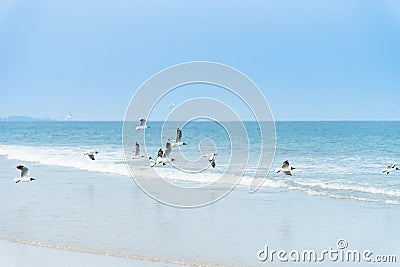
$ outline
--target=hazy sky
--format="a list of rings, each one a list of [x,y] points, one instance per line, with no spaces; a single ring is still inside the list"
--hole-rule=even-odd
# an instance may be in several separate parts
[[[61,119],[70,114],[77,120],[122,120],[129,101],[137,88],[153,74],[171,65],[194,60],[213,61],[229,65],[243,72],[260,87],[269,103],[276,120],[400,120],[400,1],[393,0],[277,1],[149,1],[39,0],[34,1],[2,0],[0,4],[0,116],[23,115]]]

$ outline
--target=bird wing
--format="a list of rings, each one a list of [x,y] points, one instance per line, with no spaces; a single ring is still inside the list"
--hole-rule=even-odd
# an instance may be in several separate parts
[[[156,162],[156,164],[160,164],[163,163],[163,158],[161,157],[157,157]]]
[[[159,149],[157,157],[162,157],[163,155],[163,150],[161,149]]]
[[[139,156],[140,151],[140,147],[138,143],[136,142],[135,156]]]
[[[177,130],[176,143],[180,142],[182,137],[182,131],[178,128]]]
[[[211,165],[214,169],[216,165],[216,164],[214,159],[212,160],[211,161]]]
[[[286,161],[284,161],[282,165],[282,169],[288,168],[289,167],[289,163],[287,159]]]
[[[391,169],[389,168],[394,168],[395,167],[395,163],[392,164],[387,167],[387,168]]]
[[[27,177],[28,175],[28,173],[29,169],[27,167],[23,166],[21,170],[21,179],[23,177]]]
[[[166,157],[168,157],[172,149],[171,144],[169,141],[166,143],[166,148],[163,156]]]
[[[146,121],[145,119],[140,119],[140,125],[138,126],[144,126]]]

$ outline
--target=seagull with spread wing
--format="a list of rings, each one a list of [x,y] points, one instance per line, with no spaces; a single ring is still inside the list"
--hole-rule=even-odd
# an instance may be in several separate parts
[[[95,152],[91,151],[89,152],[84,153],[84,155],[87,155],[89,159],[94,160],[95,160],[95,155],[96,155],[100,152],[96,151],[93,151]]]
[[[215,160],[215,156],[218,154],[214,153],[209,153],[202,156],[208,159],[212,167],[215,168],[216,165]]]
[[[400,170],[400,168],[396,166],[396,164],[394,163],[390,165],[386,168],[382,170],[382,173],[386,173],[387,175],[391,172],[393,171]]]
[[[177,146],[187,145],[186,144],[186,143],[181,141],[182,137],[182,130],[179,128],[177,128],[177,134],[175,140],[171,140],[171,144],[172,148],[173,148]]]
[[[140,155],[140,145],[136,142],[135,148],[134,155],[132,159],[137,159],[145,157],[142,155]]]
[[[288,175],[292,176],[292,172],[291,171],[295,169],[295,168],[291,166],[288,160],[284,161],[281,168],[279,168],[275,169],[275,172],[278,173],[282,172],[283,173],[286,175]]]
[[[30,170],[26,167],[22,165],[19,165],[15,167],[19,170],[20,170],[20,177],[14,179],[15,183],[24,182],[30,182],[35,180],[37,179],[28,176],[28,171]]]
[[[144,118],[140,119],[140,122],[138,126],[136,127],[136,131],[143,130],[147,128],[151,128],[150,127],[146,125],[146,119],[142,119]]]

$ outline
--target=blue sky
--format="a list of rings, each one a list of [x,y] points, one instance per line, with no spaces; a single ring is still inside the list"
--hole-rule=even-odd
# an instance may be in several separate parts
[[[243,72],[260,87],[269,103],[276,120],[400,120],[400,2],[394,0],[280,1],[125,1],[63,0],[59,1],[43,0],[32,1],[2,0],[0,4],[0,116],[23,115],[61,119],[71,113],[76,120],[122,120],[127,106],[136,89],[153,74],[171,65],[194,60],[214,61],[229,65]]]

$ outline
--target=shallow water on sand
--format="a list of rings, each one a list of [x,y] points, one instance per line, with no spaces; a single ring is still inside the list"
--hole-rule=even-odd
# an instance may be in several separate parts
[[[1,132],[0,139],[0,238],[30,244],[159,262],[191,264],[217,264],[254,266],[267,264],[257,261],[257,252],[266,245],[278,249],[323,249],[336,246],[337,239],[345,237],[351,248],[367,248],[382,254],[386,253],[399,254],[400,236],[396,228],[400,217],[399,173],[384,175],[379,171],[394,159],[395,155],[390,143],[399,138],[400,123],[385,122],[363,123],[313,123],[277,123],[278,143],[274,167],[278,167],[283,160],[289,159],[297,168],[292,178],[272,173],[259,191],[254,194],[247,193],[246,176],[242,181],[243,185],[215,204],[196,209],[179,209],[166,206],[155,201],[142,192],[129,176],[123,159],[120,135],[121,123],[97,123],[71,122],[65,123],[44,123],[0,123]],[[15,184],[12,179],[18,175],[16,164],[28,165],[36,182]],[[96,161],[91,161],[82,155],[82,151],[97,149],[101,151]],[[194,177],[190,182],[200,183],[213,172],[209,171]],[[171,173],[173,180],[174,169],[165,165],[165,171]],[[194,153],[198,149],[188,145],[185,149]],[[185,129],[186,136],[190,136],[191,129]],[[144,171],[148,167],[145,161],[141,167]],[[223,166],[224,157],[218,158]],[[155,144],[151,149],[159,150]]]

